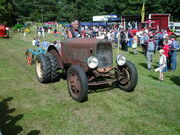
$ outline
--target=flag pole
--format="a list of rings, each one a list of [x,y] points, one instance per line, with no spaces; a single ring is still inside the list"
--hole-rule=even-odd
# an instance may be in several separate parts
[[[143,0],[143,3],[141,13],[141,22],[144,22],[145,14],[145,0]]]

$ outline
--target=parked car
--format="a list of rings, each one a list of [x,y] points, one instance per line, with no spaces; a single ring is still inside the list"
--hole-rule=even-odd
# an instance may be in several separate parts
[[[134,64],[126,59],[121,53],[116,58],[116,64],[117,65],[113,66],[113,56],[112,45],[110,41],[102,39],[88,38],[74,38],[65,40],[61,43],[61,47],[57,48],[53,45],[48,47],[48,52],[45,54],[37,55],[35,63],[36,75],[39,82],[44,83],[48,83],[52,81],[58,81],[58,70],[64,70],[67,76],[67,81],[69,93],[71,97],[77,101],[81,102],[87,100],[88,94],[89,86],[101,85],[106,84],[116,84],[119,88],[128,92],[133,91],[137,84],[138,80],[138,73],[136,68]]]

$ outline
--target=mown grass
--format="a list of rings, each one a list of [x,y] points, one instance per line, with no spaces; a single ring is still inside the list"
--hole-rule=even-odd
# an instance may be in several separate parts
[[[135,63],[138,70],[139,76],[138,84],[134,92],[128,93],[118,89],[110,87],[104,88],[98,88],[97,92],[93,92],[89,93],[89,100],[84,103],[79,103],[73,100],[68,94],[66,80],[61,79],[60,82],[48,84],[40,84],[36,79],[34,70],[34,66],[30,66],[26,64],[24,52],[28,48],[32,48],[31,41],[35,34],[32,33],[26,37],[23,37],[21,33],[13,34],[13,38],[7,39],[0,39],[0,129],[3,135],[74,135],[180,135],[180,109],[179,105],[180,101],[180,74],[180,57],[178,53],[178,66],[176,72],[169,72],[165,73],[165,79],[162,83],[158,81],[158,73],[155,73],[153,70],[149,71],[145,68],[146,62],[146,58],[140,53],[137,55],[133,55],[131,49],[127,52],[121,52],[130,60]],[[159,57],[156,53],[152,66],[156,67]],[[51,34],[46,37],[50,41],[56,40]]]

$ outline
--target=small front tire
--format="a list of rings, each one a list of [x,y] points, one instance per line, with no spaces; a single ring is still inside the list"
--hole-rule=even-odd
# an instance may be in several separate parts
[[[119,65],[118,69],[118,73],[116,74],[118,79],[118,82],[117,82],[120,89],[121,89],[125,91],[129,92],[133,91],[137,84],[138,80],[138,74],[137,70],[135,66],[132,62],[128,61],[126,61],[125,65],[124,65],[120,67]],[[120,73],[121,75],[118,74]]]
[[[67,74],[67,78],[68,90],[71,97],[77,101],[80,102],[86,101],[88,98],[88,80],[84,70],[79,66],[71,66],[68,70]]]

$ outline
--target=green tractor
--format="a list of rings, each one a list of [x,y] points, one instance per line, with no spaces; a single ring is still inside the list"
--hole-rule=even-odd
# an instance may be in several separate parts
[[[14,33],[22,31],[22,28],[25,26],[22,24],[16,24],[13,29],[13,31]]]

